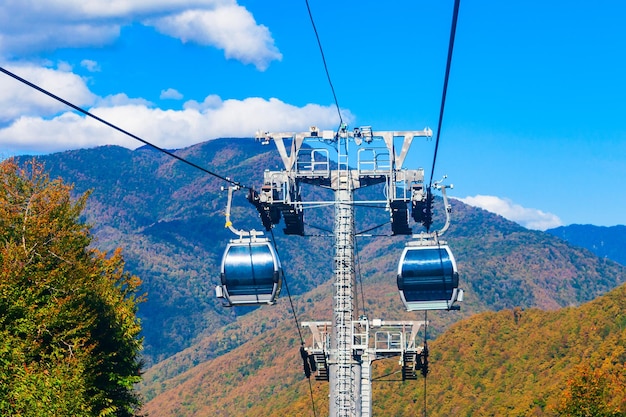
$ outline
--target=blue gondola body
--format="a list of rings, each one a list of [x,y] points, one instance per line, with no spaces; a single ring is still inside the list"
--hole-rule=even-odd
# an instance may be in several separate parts
[[[401,298],[408,311],[435,310],[450,310],[459,308],[454,302],[462,301],[463,291],[459,289],[459,280],[455,258],[447,245],[435,244],[430,245],[406,246],[403,252],[398,266],[397,283]]]
[[[273,247],[266,238],[254,241],[246,241],[234,240],[229,243],[223,255],[221,267],[221,285],[216,291],[219,298],[224,298],[229,306],[244,305],[251,305],[274,304],[280,292],[282,281],[282,270],[280,262]]]

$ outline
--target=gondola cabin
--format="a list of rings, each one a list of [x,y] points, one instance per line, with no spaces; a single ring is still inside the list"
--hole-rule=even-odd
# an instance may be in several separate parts
[[[464,291],[458,288],[459,280],[456,262],[452,253],[447,245],[434,243],[430,244],[408,245],[403,250],[398,267],[397,283],[401,298],[408,311],[435,310],[455,310],[460,308],[454,305],[457,301],[462,301]]]
[[[221,286],[216,287],[216,294],[218,298],[223,298],[228,306],[274,304],[280,292],[282,281],[282,268],[276,253],[269,240],[257,238],[253,240],[247,239],[232,240],[227,246],[222,259],[221,268]]]

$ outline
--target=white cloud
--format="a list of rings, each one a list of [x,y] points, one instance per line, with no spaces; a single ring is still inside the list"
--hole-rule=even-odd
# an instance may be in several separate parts
[[[334,128],[338,123],[336,110],[333,105],[325,106],[309,104],[299,108],[276,99],[248,98],[244,100],[222,100],[216,96],[210,96],[203,102],[208,104],[189,105],[184,110],[165,110],[151,107],[141,100],[132,100],[123,95],[98,100],[98,103],[118,103],[114,105],[97,107],[90,109],[93,114],[147,141],[164,148],[180,148],[211,139],[226,137],[253,137],[257,130],[278,131],[304,131],[311,125],[317,125],[323,128]],[[68,112],[49,119],[38,117],[22,117],[0,130],[0,146],[16,153],[42,153],[114,144],[134,149],[143,144],[90,118]],[[343,110],[344,120],[349,123],[352,117],[349,111]]]
[[[83,59],[80,63],[82,67],[86,68],[89,72],[99,72],[100,68],[99,64],[95,61],[87,59]]]
[[[213,45],[224,50],[226,58],[236,59],[244,63],[253,64],[261,71],[265,70],[272,60],[281,60],[282,56],[275,46],[268,28],[263,25],[257,25],[255,19],[244,7],[237,5],[230,5],[210,10],[190,10],[156,19],[146,21],[150,25],[155,26],[160,32],[180,39],[184,42],[190,41],[203,45]]]
[[[182,40],[223,49],[226,57],[238,60],[247,64],[253,64],[260,70],[266,69],[270,62],[282,58],[267,27],[257,24],[250,12],[233,0],[136,0],[132,1],[116,0],[104,2],[100,0],[47,0],[44,6],[41,0],[5,0],[0,9],[0,55],[9,58],[62,48],[95,47],[111,44],[120,36],[122,27],[137,23],[155,27],[159,32]]]
[[[73,70],[72,66],[70,63],[63,61],[59,61],[56,66],[56,69],[61,72],[72,72]]]
[[[6,75],[2,74],[0,81],[0,123],[6,123],[19,117],[37,115],[45,117],[54,115],[62,111],[67,110],[67,106]],[[79,106],[92,105],[97,97],[91,93],[82,78],[70,72],[47,68],[39,67],[29,64],[4,66],[7,70]]]
[[[512,221],[516,222],[529,229],[542,230],[561,226],[562,222],[559,217],[551,213],[547,213],[537,209],[523,207],[515,203],[508,199],[494,196],[481,195],[477,195],[472,197],[460,198],[459,200],[469,205],[482,208],[486,210],[500,215]]]
[[[334,105],[325,106],[313,104],[297,107],[275,98],[267,99],[255,97],[240,100],[230,99],[224,100],[216,95],[209,95],[201,102],[190,100],[184,103],[182,110],[167,110],[156,108],[153,103],[141,98],[132,98],[122,93],[99,98],[90,91],[84,79],[68,71],[70,67],[61,63],[58,68],[43,68],[28,64],[14,64],[4,68],[76,105],[158,146],[169,148],[181,148],[204,141],[222,137],[252,137],[258,130],[273,131],[303,131],[314,125],[324,128],[336,128],[338,121]],[[0,155],[33,153],[38,154],[110,144],[116,144],[132,149],[143,144],[77,112],[70,110],[67,106],[8,76],[2,75],[0,81]],[[344,120],[348,123],[355,119],[348,110],[342,110]],[[163,90],[165,96],[176,96],[176,90]]]
[[[199,111],[203,110],[216,109],[223,105],[222,99],[217,95],[213,94],[206,97],[202,103],[200,103],[194,100],[190,100],[184,103],[184,109],[195,109]]]
[[[103,98],[98,98],[95,103],[95,107],[112,107],[130,105],[128,104],[136,105],[140,105],[148,107],[153,105],[147,100],[140,98],[129,98],[126,94],[122,93],[117,93],[119,94],[110,95]]]
[[[180,92],[175,89],[171,88],[167,88],[169,89],[163,90],[161,91],[160,96],[161,99],[168,99],[179,100],[183,98],[183,96]]]

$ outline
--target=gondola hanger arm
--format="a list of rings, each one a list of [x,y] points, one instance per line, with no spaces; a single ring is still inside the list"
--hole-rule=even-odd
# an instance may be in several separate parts
[[[234,227],[231,220],[231,212],[233,192],[240,189],[241,187],[237,185],[232,185],[228,187],[228,194],[227,205],[225,213],[226,220],[225,227],[229,228],[235,235],[239,236],[240,239],[244,237],[249,237],[253,240],[259,236],[263,236],[263,232],[254,230],[249,231],[243,230],[239,230]]]
[[[450,220],[451,206],[448,201],[446,190],[448,188],[454,188],[453,184],[449,185],[443,184],[443,180],[448,177],[445,174],[442,179],[433,183],[433,188],[441,190],[443,198],[446,220],[444,226],[437,233],[438,237],[439,236],[443,235],[448,229],[450,225]]]

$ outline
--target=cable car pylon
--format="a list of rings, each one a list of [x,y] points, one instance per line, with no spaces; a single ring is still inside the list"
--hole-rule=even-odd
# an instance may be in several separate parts
[[[409,205],[414,220],[419,221],[421,208],[430,207],[432,195],[424,183],[424,169],[407,169],[403,167],[414,137],[432,138],[432,131],[428,129],[417,131],[374,131],[368,126],[348,130],[343,123],[337,131],[321,131],[315,127],[306,132],[257,133],[257,139],[264,144],[274,142],[285,168],[279,171],[265,170],[261,191],[250,193],[248,199],[257,209],[265,227],[270,228],[279,223],[282,215],[285,221],[285,234],[304,234],[303,212],[307,207],[334,206],[333,315],[330,321],[303,322],[302,326],[310,329],[313,343],[300,352],[304,361],[310,361],[312,366],[304,366],[307,378],[314,371],[316,380],[329,381],[329,417],[368,417],[372,416],[371,365],[376,360],[400,356],[403,379],[416,379],[417,371],[424,373],[423,346],[417,345],[417,335],[427,323],[423,321],[386,321],[357,315],[358,308],[355,287],[355,232],[354,205],[354,190],[364,187],[384,183],[385,195],[381,199],[367,202],[386,207],[390,214],[392,235],[413,235],[412,229],[409,225]],[[302,194],[302,183],[334,190],[334,199],[330,201],[307,201]],[[419,285],[419,280],[407,275],[403,280],[404,288]],[[410,269],[414,275],[424,275],[419,263],[412,262]],[[397,150],[394,144],[401,140],[403,145]],[[436,235],[428,243],[434,243]],[[404,294],[413,294],[413,289]],[[448,276],[447,272],[438,275]]]

